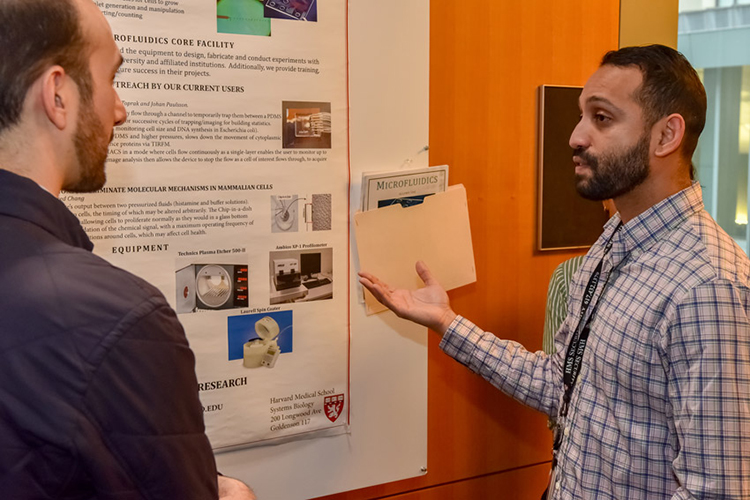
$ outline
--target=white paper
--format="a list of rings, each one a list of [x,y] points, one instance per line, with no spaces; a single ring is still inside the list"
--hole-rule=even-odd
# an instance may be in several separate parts
[[[281,2],[250,0],[116,0],[97,3],[109,20],[125,62],[114,83],[129,113],[128,122],[116,130],[107,166],[108,183],[101,192],[85,195],[66,193],[60,198],[78,215],[101,256],[155,284],[177,310],[197,359],[196,369],[207,432],[216,449],[345,428],[348,418],[348,133],[346,27],[347,6],[345,0],[299,1],[291,13],[284,13]],[[305,266],[306,279],[327,279],[324,285],[307,289],[301,277],[276,276],[277,263],[286,260]],[[258,338],[257,324],[279,328],[260,357],[244,354],[247,342]],[[297,291],[279,298],[278,286]],[[248,368],[249,360],[264,360],[264,366]],[[258,353],[258,341],[249,350]]]

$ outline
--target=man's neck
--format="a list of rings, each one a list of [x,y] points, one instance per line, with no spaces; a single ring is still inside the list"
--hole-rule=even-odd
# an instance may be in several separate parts
[[[628,193],[613,200],[624,224],[635,218],[653,206],[675,194],[685,189],[691,185],[691,181],[689,179],[678,182],[674,182],[663,184],[652,182],[645,182]]]
[[[64,183],[68,164],[74,156],[74,149],[69,138],[54,134],[49,131],[50,127],[46,127],[39,125],[31,118],[27,116],[0,134],[0,164],[1,168],[30,179],[54,196],[58,197]]]
[[[58,198],[61,189],[63,180],[60,176],[60,172],[49,162],[52,160],[46,160],[35,157],[31,154],[20,151],[16,148],[3,148],[0,142],[0,168],[11,172],[17,175],[31,179],[46,191]]]
[[[29,179],[35,182],[38,186],[57,198],[59,198],[60,190],[60,182],[57,182],[48,175],[44,175],[43,171],[28,169],[14,167],[12,164],[0,161],[0,168],[11,172],[15,174]]]

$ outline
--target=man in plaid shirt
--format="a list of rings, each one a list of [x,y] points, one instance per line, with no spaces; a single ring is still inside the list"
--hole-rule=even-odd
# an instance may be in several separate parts
[[[613,198],[619,211],[609,222],[572,280],[567,316],[555,337],[556,354],[531,353],[516,342],[498,339],[452,311],[446,294],[422,262],[416,268],[426,286],[416,291],[396,290],[364,271],[359,279],[378,299],[402,317],[413,320],[443,334],[441,349],[512,397],[557,419],[555,463],[546,497],[552,499],[750,499],[750,344],[748,258],[703,208],[700,185],[693,179],[692,155],[705,122],[706,95],[697,74],[681,54],[665,46],[628,47],[605,54],[600,67],[589,79],[580,98],[581,120],[570,137],[578,192],[593,201]]]

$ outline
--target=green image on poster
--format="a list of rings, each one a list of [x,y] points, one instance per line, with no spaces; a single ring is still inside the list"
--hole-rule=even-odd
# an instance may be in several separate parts
[[[264,3],[260,0],[217,0],[217,32],[221,33],[254,35],[261,36],[271,36],[271,20],[264,16]]]

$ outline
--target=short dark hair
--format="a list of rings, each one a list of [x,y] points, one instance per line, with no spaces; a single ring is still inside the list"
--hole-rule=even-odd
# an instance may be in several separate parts
[[[683,142],[683,157],[690,161],[697,146],[698,140],[705,124],[707,103],[705,90],[696,71],[683,55],[670,47],[655,44],[644,46],[626,47],[606,53],[601,62],[601,66],[610,65],[619,67],[636,66],[640,69],[643,76],[643,83],[636,92],[634,97],[641,106],[649,129],[659,120],[673,113],[679,113],[685,120],[686,130]]]
[[[0,0],[0,109],[0,134],[19,121],[28,89],[49,66],[58,65],[64,68],[77,84],[83,100],[91,99],[92,85],[88,62],[88,44],[81,25],[78,9],[70,0]]]

